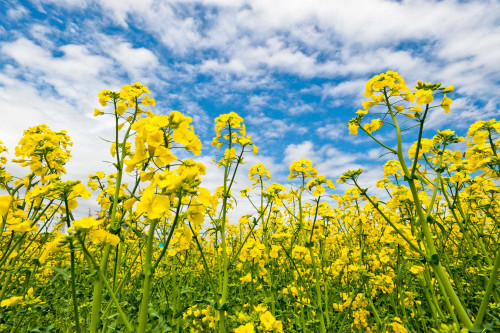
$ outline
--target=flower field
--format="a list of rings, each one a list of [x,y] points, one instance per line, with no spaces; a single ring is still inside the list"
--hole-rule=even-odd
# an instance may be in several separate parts
[[[497,182],[500,175],[500,121],[486,120],[472,123],[465,138],[448,129],[426,138],[423,134],[430,109],[441,108],[443,117],[450,116],[452,86],[419,82],[411,89],[397,72],[387,71],[367,81],[364,102],[348,125],[350,134],[371,138],[385,150],[384,178],[377,181],[376,188],[365,189],[357,182],[362,169],[346,171],[338,180],[319,175],[313,161],[298,159],[290,165],[289,184],[273,183],[271,173],[262,162],[252,166],[248,175],[239,172],[246,156],[259,153],[239,115],[233,112],[216,117],[213,144],[219,151],[213,162],[224,172],[216,191],[208,191],[202,182],[207,167],[195,159],[203,150],[190,117],[175,110],[166,115],[154,113],[155,101],[148,88],[136,82],[116,92],[105,90],[98,95],[100,107],[95,109],[95,117],[111,117],[117,125],[109,143],[114,173],[94,172],[86,182],[63,180],[73,143],[67,133],[41,125],[27,129],[13,152],[17,158],[8,161],[6,148],[0,141],[0,208],[2,236],[0,242],[0,332],[320,332],[500,332],[500,189]],[[72,212],[93,193],[98,193],[99,212],[76,220]],[[234,221],[228,216],[243,201],[251,203],[255,212]],[[397,145],[389,144],[374,133],[382,127],[389,130]],[[236,193],[232,186],[244,177],[249,177],[253,186]],[[403,137],[409,128],[417,133],[409,150],[403,148]],[[25,175],[9,174],[10,162],[24,169]],[[334,191],[336,182],[349,185],[343,194]]]

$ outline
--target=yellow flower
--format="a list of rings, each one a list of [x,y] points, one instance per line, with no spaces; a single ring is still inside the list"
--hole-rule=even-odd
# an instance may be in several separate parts
[[[4,216],[7,213],[10,206],[13,200],[13,196],[9,195],[2,195],[4,196],[0,196],[0,216]]]
[[[348,123],[349,130],[349,134],[353,135],[357,135],[358,134],[359,124],[351,123],[349,125]]]
[[[98,229],[91,232],[90,237],[92,241],[92,243],[96,244],[105,243],[110,244],[115,246],[120,243],[120,238],[116,235],[110,233],[102,229]]]
[[[192,126],[189,126],[187,122],[183,122],[178,128],[174,130],[173,135],[173,139],[177,142],[184,145],[186,150],[193,152],[194,155],[199,155],[201,152],[201,142],[195,134]]]
[[[141,214],[147,212],[148,218],[153,219],[162,217],[170,208],[170,202],[169,198],[165,195],[161,195],[155,196],[155,188],[152,184],[146,188],[142,194],[142,197],[140,201],[137,205],[137,213]]]
[[[249,179],[252,181],[254,185],[259,183],[262,179],[264,186],[265,184],[264,180],[266,179],[271,180],[270,172],[263,163],[257,163],[257,164],[251,167],[249,171]]]
[[[152,219],[161,217],[162,215],[170,209],[170,202],[169,198],[165,195],[157,195],[153,200],[153,201],[148,209],[148,217]]]
[[[367,133],[371,133],[381,128],[384,122],[380,119],[373,119],[370,124],[365,124],[363,127],[363,128]]]
[[[282,321],[276,321],[274,327],[275,325],[275,329],[277,333],[282,333],[284,332],[283,328],[283,324]]]
[[[41,177],[41,182],[45,184],[65,172],[64,166],[71,156],[69,146],[73,145],[66,131],[62,130],[58,132],[53,132],[47,125],[43,124],[25,130],[23,136],[15,150],[15,156],[20,158],[12,161],[17,163],[21,163],[21,166],[29,166],[32,172],[36,175]]]
[[[417,274],[418,274],[424,270],[424,267],[422,266],[412,266],[410,269],[410,271],[411,273],[416,275]]]
[[[262,324],[265,328],[268,331],[272,330],[276,320],[272,314],[268,311],[267,311],[260,315],[260,319]]]
[[[442,131],[438,130],[438,133],[443,136],[453,136],[455,133],[456,132],[449,129],[447,129]]]
[[[91,229],[101,224],[102,222],[101,220],[97,220],[96,221],[94,217],[84,217],[84,218],[74,221],[73,220],[73,224],[68,230],[68,232],[81,230],[86,230]]]
[[[162,146],[155,148],[155,155],[158,155],[158,157],[155,161],[158,166],[162,166],[171,164],[173,161],[177,160],[177,158],[169,149]]]
[[[28,220],[26,221],[21,223],[13,224],[9,224],[8,226],[9,230],[19,233],[22,233],[32,231],[37,231],[39,227],[30,220]]]
[[[67,235],[58,233],[56,232],[55,234],[56,236],[53,241],[49,242],[45,247],[39,259],[40,263],[44,264],[50,255],[57,252],[61,250],[63,246],[67,241]]]
[[[239,327],[235,329],[234,333],[255,333],[255,331],[254,327],[252,323],[247,323],[247,324],[239,326]]]
[[[394,322],[390,324],[395,333],[408,333],[408,332],[404,326],[402,325],[401,320],[399,317],[394,317]]]
[[[191,201],[191,205],[190,206],[186,211],[188,220],[193,223],[193,228],[198,229],[201,225],[204,222],[206,209],[204,205],[202,205],[194,196]]]
[[[116,105],[116,110],[115,110],[117,114],[122,115],[127,109],[127,104],[123,102],[118,102]]]
[[[309,160],[303,158],[299,160],[292,162],[292,163],[289,168],[290,172],[289,179],[293,179],[297,177],[298,176],[300,176],[304,178],[309,177],[317,177],[317,171],[315,166],[313,166],[312,162]]]
[[[267,311],[267,307],[262,304],[258,304],[260,305],[254,307],[254,310],[257,312],[263,312]]]
[[[374,104],[374,103],[370,101],[366,101],[362,102],[362,104],[365,112],[368,113],[369,108],[375,105]],[[362,110],[357,110],[360,111]]]
[[[211,195],[209,190],[205,188],[201,188],[201,187],[197,189],[199,193],[198,195],[198,199],[202,205],[206,206],[204,207],[209,207],[212,205],[213,201],[212,195]]]
[[[415,94],[415,95],[417,98],[416,103],[419,105],[425,104],[429,104],[433,101],[434,97],[433,98],[432,90],[422,89],[418,89]]]
[[[441,104],[441,106],[445,111],[445,113],[449,113],[450,111],[450,105],[452,104],[452,100],[447,97],[445,93],[444,96],[443,100]]]
[[[6,299],[1,302],[0,307],[10,307],[14,306],[18,304],[22,301],[23,297],[21,296],[13,296],[13,297]]]
[[[251,282],[252,280],[251,273],[249,273],[243,277],[240,278],[240,281],[243,282]]]
[[[127,210],[128,210],[133,206],[136,201],[137,203],[137,199],[133,197],[129,199],[124,202],[123,207]]]

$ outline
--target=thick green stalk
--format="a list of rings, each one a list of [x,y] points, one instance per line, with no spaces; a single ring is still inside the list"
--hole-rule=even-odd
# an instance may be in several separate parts
[[[244,146],[243,146],[240,154],[237,159],[237,162],[230,181],[229,180],[229,174],[231,161],[228,159],[224,165],[224,174],[223,197],[221,224],[221,231],[220,229],[223,261],[222,292],[221,298],[219,306],[224,307],[219,310],[219,333],[226,333],[226,325],[225,321],[226,313],[225,307],[228,297],[229,286],[228,284],[229,278],[228,274],[229,260],[227,251],[226,236],[226,226],[227,206],[227,202],[229,198],[229,194],[237,172],[238,167],[242,160],[242,156],[244,152]],[[229,133],[229,149],[232,149],[232,135],[231,126],[228,127]]]
[[[323,333],[327,333],[326,329],[323,312],[322,295],[320,285],[320,278],[315,260],[314,255],[312,248],[313,247],[309,247],[309,253],[311,257],[315,281],[316,305],[317,309],[316,310],[316,319],[319,320],[320,324],[320,331]]]
[[[79,333],[80,331],[79,315],[78,310],[78,305],[76,292],[75,269],[75,248],[71,239],[69,243],[70,249],[71,274],[71,282],[72,298],[74,314],[75,318],[76,332]],[[71,225],[70,218],[70,213],[68,204],[67,193],[64,193],[64,201],[66,213],[66,222],[68,229]]]
[[[116,296],[112,288],[107,281],[105,276],[101,271],[99,266],[95,260],[88,251],[83,240],[79,237],[78,239],[82,247],[82,249],[89,263],[94,270],[94,272],[97,278],[107,290],[113,303],[114,303],[120,317],[124,323],[128,332],[133,332],[134,330],[127,317],[124,313]]]
[[[72,297],[74,314],[75,318],[76,332],[78,333],[81,331],[80,328],[77,297],[76,291],[75,272],[75,256],[74,251],[75,251],[74,247],[72,243],[70,243],[70,249],[71,271],[71,281]]]
[[[487,310],[489,304],[489,300],[494,287],[498,279],[500,271],[500,250],[497,250],[497,252],[492,272],[485,291],[476,319],[474,323],[473,328],[479,328],[481,325]]]
[[[422,208],[418,195],[417,189],[414,180],[407,167],[403,154],[401,132],[399,125],[388,101],[387,95],[384,91],[386,98],[386,104],[396,129],[397,137],[397,154],[405,176],[410,187],[410,188],[417,212],[422,232],[426,241],[427,249],[431,258],[431,265],[435,273],[438,280],[442,286],[445,292],[442,297],[448,298],[453,306],[460,320],[467,328],[471,328],[473,325],[464,307],[453,289],[449,279],[439,261],[433,238],[427,222],[427,218]],[[432,258],[437,258],[433,260]]]
[[[91,318],[90,333],[97,333],[99,327],[100,317],[102,298],[102,294],[103,284],[101,280],[97,274],[94,277],[93,285],[94,283],[93,296],[92,307]]]
[[[113,289],[116,294],[120,293],[125,284],[125,282],[129,282],[128,277],[130,276],[132,268],[133,268],[135,263],[140,255],[144,246],[146,246],[144,242],[137,250],[137,252],[135,256],[132,260],[131,262],[128,266],[128,268],[123,278],[120,282],[117,287]],[[106,318],[107,314],[111,308],[112,303],[108,303],[101,317],[101,319]]]
[[[149,229],[148,236],[146,242],[146,251],[144,261],[144,277],[142,294],[142,298],[138,320],[139,322],[138,333],[142,333],[146,332],[146,327],[148,320],[148,314],[149,302],[151,291],[151,282],[153,274],[152,258],[153,248],[153,242],[155,235],[154,233],[156,225],[158,222],[158,218],[151,221]]]
[[[225,176],[224,185],[224,194],[223,203],[222,210],[223,208],[221,223],[221,241],[223,261],[222,266],[223,264],[222,290],[222,294],[219,306],[222,306],[226,304],[228,296],[228,260],[225,230],[226,223],[227,197],[227,188],[226,182],[227,178]],[[226,333],[225,315],[226,316],[224,308],[219,311],[219,333]]]
[[[201,256],[203,265],[208,277],[208,281],[210,285],[215,296],[216,302],[220,301],[218,299],[217,288],[216,288],[214,283],[214,279],[211,273],[211,271],[206,260],[203,250],[200,243],[198,239],[198,235],[194,229],[193,229],[191,224],[188,220],[188,223],[189,227],[193,234],[193,239],[194,239]]]
[[[116,114],[116,100],[114,101],[115,119],[116,122],[115,127],[115,134],[116,154],[117,162],[115,166],[118,172],[117,174],[114,194],[110,219],[110,228],[115,229],[117,228],[116,215],[120,190],[123,174],[123,169],[124,159],[126,155],[123,151],[120,157],[118,126],[118,117]],[[95,279],[94,284],[91,320],[91,333],[97,333],[99,324],[102,301],[102,294],[103,284],[100,279]],[[111,244],[106,244],[103,253],[100,264],[100,270],[105,277],[107,269],[109,256],[111,248]],[[129,126],[123,140],[122,147],[125,147],[125,143],[127,142],[130,132],[132,126]],[[136,98],[136,109],[134,113],[132,123],[135,121],[137,115],[138,107]]]

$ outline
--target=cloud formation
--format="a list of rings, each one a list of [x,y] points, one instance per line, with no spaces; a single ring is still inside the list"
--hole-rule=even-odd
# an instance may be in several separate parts
[[[6,15],[0,26],[0,106],[3,118],[0,124],[1,139],[13,148],[25,128],[44,122],[57,129],[66,128],[75,142],[74,157],[68,177],[85,178],[90,171],[106,168],[107,144],[98,138],[108,136],[112,123],[104,119],[92,119],[93,108],[98,106],[96,94],[104,88],[117,90],[124,84],[139,81],[150,87],[158,102],[156,112],[166,113],[175,108],[193,117],[195,128],[205,145],[203,158],[210,160],[213,119],[219,114],[235,110],[244,117],[253,139],[260,148],[260,160],[265,160],[276,168],[278,179],[285,179],[289,162],[307,156],[317,164],[319,171],[336,178],[342,170],[361,166],[367,169],[366,182],[372,182],[378,177],[377,168],[387,157],[378,160],[378,147],[372,142],[359,137],[349,137],[345,124],[361,106],[364,83],[373,75],[389,69],[397,70],[411,85],[418,79],[456,86],[451,118],[438,109],[431,111],[428,133],[451,126],[462,131],[473,121],[498,116],[500,73],[500,7],[499,1],[361,0],[346,2],[318,0],[307,1],[225,0],[170,1],[100,0],[33,0],[20,5],[2,3],[0,7]],[[385,136],[389,144],[393,138]]]

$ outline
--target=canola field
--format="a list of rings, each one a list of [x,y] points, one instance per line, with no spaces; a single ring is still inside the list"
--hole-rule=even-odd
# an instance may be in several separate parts
[[[219,150],[213,161],[224,172],[216,191],[209,191],[202,182],[207,167],[196,160],[202,148],[190,117],[175,110],[166,115],[154,113],[155,101],[148,88],[136,82],[118,91],[102,90],[94,116],[114,119],[116,126],[110,141],[110,158],[115,172],[94,171],[87,180],[64,180],[65,166],[70,161],[72,142],[67,132],[42,125],[26,129],[17,147],[6,147],[0,141],[0,219],[2,235],[0,242],[0,332],[230,332],[243,333],[266,332],[500,332],[500,207],[498,179],[500,175],[500,121],[488,119],[471,124],[465,137],[457,136],[453,130],[439,131],[429,138],[422,135],[431,109],[441,108],[443,117],[449,116],[454,86],[420,82],[410,88],[399,74],[388,70],[366,82],[365,101],[348,124],[350,134],[374,139],[385,151],[384,178],[377,181],[376,188],[364,188],[357,182],[362,170],[347,170],[338,180],[319,175],[313,161],[298,159],[290,165],[289,184],[273,183],[271,173],[262,162],[251,167],[248,175],[239,172],[246,156],[258,153],[240,116],[233,112],[216,117],[213,145]],[[91,195],[91,190],[98,194],[99,212],[76,220],[72,212]],[[228,217],[241,201],[250,202],[255,212],[234,221]],[[397,144],[389,144],[374,133],[382,127],[389,130]],[[249,177],[253,186],[236,193],[232,188],[242,177]],[[417,133],[409,150],[403,147],[403,137],[411,127]],[[349,186],[342,194],[333,191],[338,182]],[[9,173],[13,164],[23,168],[24,175]],[[7,158],[7,148],[16,158]]]

